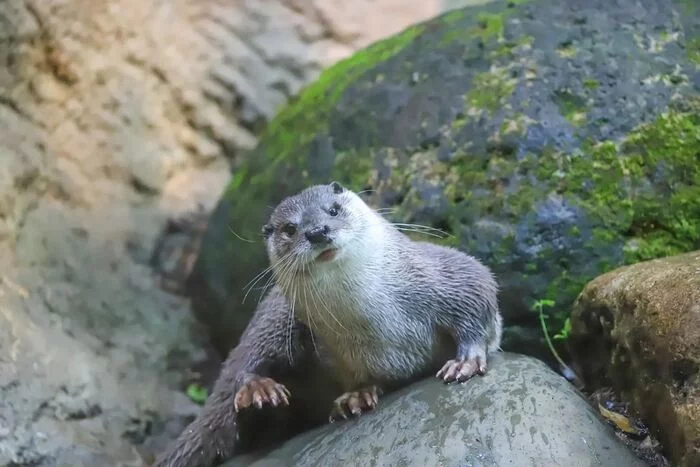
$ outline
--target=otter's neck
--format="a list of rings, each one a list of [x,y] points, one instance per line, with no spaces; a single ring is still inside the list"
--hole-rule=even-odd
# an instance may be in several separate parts
[[[406,254],[406,237],[400,234],[382,218],[375,214],[377,218],[371,220],[360,236],[352,243],[346,246],[347,250],[341,259],[332,263],[315,268],[312,273],[302,278],[297,285],[295,304],[296,316],[308,326],[313,332],[333,341],[340,336],[370,336],[373,329],[383,328],[380,321],[397,318],[383,315],[383,311],[390,307],[391,289],[401,286],[400,271],[401,258]]]

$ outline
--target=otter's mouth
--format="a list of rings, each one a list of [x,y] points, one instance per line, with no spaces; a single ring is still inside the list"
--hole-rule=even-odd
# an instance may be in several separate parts
[[[316,261],[321,262],[325,262],[330,261],[335,258],[336,255],[338,250],[337,248],[330,248],[323,251],[316,257]]]

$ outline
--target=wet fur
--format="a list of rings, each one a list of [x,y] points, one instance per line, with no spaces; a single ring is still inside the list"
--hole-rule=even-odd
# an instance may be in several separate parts
[[[243,452],[284,440],[294,434],[326,421],[333,399],[343,393],[374,383],[389,391],[434,373],[446,360],[495,351],[500,345],[502,324],[497,301],[497,284],[490,270],[476,259],[456,249],[411,240],[366,205],[356,194],[332,184],[312,187],[283,201],[275,210],[265,231],[268,253],[275,270],[276,283],[258,307],[238,345],[227,358],[213,392],[200,415],[180,436],[155,465],[159,467],[209,467]],[[254,409],[234,414],[233,398],[249,373],[271,377],[287,386],[292,394],[289,407]],[[304,240],[301,233],[319,223],[330,224],[334,245],[341,245],[338,256],[333,262],[318,264],[312,261],[319,251]],[[281,229],[291,220],[297,225],[297,236],[285,235]],[[342,214],[329,218],[328,211],[336,202]],[[286,259],[294,258],[297,274],[291,276],[292,266]],[[264,438],[245,435],[266,433]]]

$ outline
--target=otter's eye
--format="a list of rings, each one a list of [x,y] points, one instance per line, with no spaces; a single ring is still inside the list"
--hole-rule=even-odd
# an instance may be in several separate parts
[[[340,207],[336,202],[329,210],[329,214],[332,216],[337,216],[339,211]]]
[[[293,223],[289,223],[285,225],[284,225],[282,229],[282,232],[291,237],[292,236],[296,233],[296,227]]]
[[[268,224],[264,225],[262,230],[265,237],[270,237],[274,232],[274,227]]]

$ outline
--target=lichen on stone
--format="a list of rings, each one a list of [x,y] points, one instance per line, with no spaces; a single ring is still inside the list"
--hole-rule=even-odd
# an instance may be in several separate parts
[[[504,102],[512,93],[516,84],[516,80],[509,77],[507,68],[494,67],[490,71],[481,73],[473,77],[471,90],[465,95],[465,110],[468,115],[472,110],[481,111],[494,112],[500,108]]]

